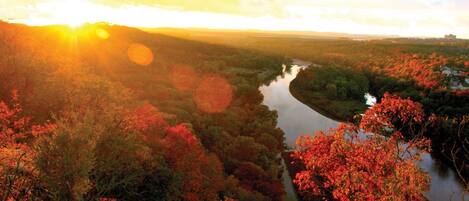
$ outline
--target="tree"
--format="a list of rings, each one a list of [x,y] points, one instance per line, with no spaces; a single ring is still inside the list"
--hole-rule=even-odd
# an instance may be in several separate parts
[[[95,157],[93,153],[95,146],[97,131],[94,125],[94,119],[89,116],[85,116],[82,121],[72,121],[62,120],[57,122],[57,128],[52,134],[42,137],[37,144],[36,149],[38,155],[35,160],[35,164],[39,172],[39,177],[44,184],[52,200],[79,200],[83,199],[85,195],[92,187],[92,182],[90,178],[91,172],[95,166]]]
[[[182,175],[182,199],[190,201],[205,200],[215,200],[219,191],[221,191],[223,187],[222,166],[218,158],[213,155],[208,156],[196,136],[184,125],[178,125],[173,127],[169,127],[163,140],[163,144],[165,148],[165,155],[170,165],[174,170]]]
[[[422,134],[427,125],[424,124],[424,113],[421,104],[386,93],[380,103],[367,110],[359,123],[361,129],[369,133],[358,134],[359,128],[353,125],[342,124],[337,129],[332,129],[327,132],[320,131],[313,137],[308,136],[300,137],[297,142],[298,149],[292,156],[302,162],[305,168],[297,174],[294,181],[307,197],[317,196],[340,200],[426,200],[421,193],[428,189],[430,177],[420,169],[417,163],[422,153],[426,152],[429,146],[429,141],[424,138]],[[409,137],[405,144],[401,144],[404,139],[403,134]]]
[[[270,199],[275,201],[280,199],[285,193],[280,181],[276,180],[269,179],[269,174],[257,165],[251,162],[242,162],[239,166],[234,173],[235,176],[240,179],[240,183],[242,187],[248,190],[252,191],[256,191],[261,193],[270,197]]]
[[[437,154],[441,155],[443,159],[449,162],[452,166],[460,180],[465,185],[467,190],[469,190],[469,137],[468,132],[469,134],[469,115],[465,115],[461,117],[453,117],[432,115],[431,118],[432,126],[430,135],[432,140],[432,150]]]
[[[404,78],[415,81],[417,85],[429,89],[439,88],[443,88],[442,84],[443,80],[443,76],[439,70],[435,70],[442,66],[448,63],[448,59],[445,57],[434,53],[429,56],[424,56],[416,54],[404,54],[393,60],[390,64],[385,64],[391,66],[384,69],[389,76],[396,78]]]
[[[368,132],[389,136],[397,131],[411,135],[415,135],[423,128],[424,116],[424,112],[421,104],[408,99],[404,99],[387,93],[385,93],[380,103],[376,104],[365,112],[360,124],[360,128]]]
[[[328,97],[328,98],[333,99],[335,99],[337,95],[337,86],[334,84],[331,83],[326,85],[325,90],[326,90],[325,93]]]
[[[103,196],[116,198],[119,200],[166,200],[172,196],[176,196],[179,188],[177,184],[176,174],[167,163],[161,150],[157,151],[153,151],[149,147],[140,133],[130,132],[118,128],[110,129],[105,133],[101,134],[97,140],[94,152],[96,157],[95,162],[95,167],[91,175],[95,188],[93,197],[99,197]]]
[[[419,168],[417,163],[421,152],[417,149],[413,151],[408,151],[408,147],[399,146],[399,135],[394,135],[388,139],[375,135],[363,137],[358,134],[355,126],[342,124],[337,129],[332,129],[327,132],[317,132],[314,137],[306,136],[300,137],[297,142],[298,149],[294,152],[293,157],[304,163],[305,169],[296,175],[294,182],[302,193],[307,197],[319,196],[327,199],[344,200],[426,200],[422,193],[429,188],[430,177]]]
[[[239,161],[243,161],[256,162],[259,157],[261,153],[262,145],[256,143],[253,137],[241,136],[240,136],[233,140],[235,141],[227,148],[228,153],[232,156],[232,158],[237,160]]]
[[[25,117],[21,115],[22,109],[18,102],[18,95],[16,91],[13,91],[12,98],[13,107],[11,107],[4,102],[0,100],[0,200],[32,200],[41,199],[42,192],[35,191],[41,184],[37,181],[38,173],[35,169],[33,162],[36,153],[30,146],[36,138],[55,129],[55,124],[35,125],[30,123],[31,117]]]

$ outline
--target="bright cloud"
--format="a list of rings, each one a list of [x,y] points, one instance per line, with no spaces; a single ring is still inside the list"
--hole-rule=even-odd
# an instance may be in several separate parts
[[[45,24],[66,24],[103,21],[131,26],[150,27],[197,27],[239,29],[293,30],[378,34],[410,36],[441,36],[448,33],[456,34],[461,37],[469,38],[469,1],[465,0],[335,0],[224,0],[159,0],[155,1],[147,0],[132,1],[128,0],[2,0],[0,4],[0,18],[23,23],[40,25]]]

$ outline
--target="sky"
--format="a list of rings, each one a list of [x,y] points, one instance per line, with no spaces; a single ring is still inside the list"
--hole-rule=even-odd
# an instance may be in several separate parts
[[[233,29],[281,30],[351,33],[355,34],[396,35],[410,37],[441,37],[446,34],[455,34],[460,38],[469,38],[469,0],[0,0],[0,19],[32,25],[65,24],[76,26],[86,22],[106,22],[130,26],[143,27],[187,27]]]

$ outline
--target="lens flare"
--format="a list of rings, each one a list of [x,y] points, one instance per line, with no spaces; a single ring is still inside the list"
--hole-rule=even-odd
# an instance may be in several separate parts
[[[232,87],[229,82],[222,77],[217,75],[210,75],[202,77],[202,80],[196,90],[194,96],[194,100],[199,110],[208,113],[219,113],[224,111],[230,104],[232,100],[233,92]]]
[[[104,40],[108,39],[110,35],[107,31],[101,28],[97,28],[95,32],[98,37]]]
[[[179,90],[184,91],[188,91],[194,89],[196,86],[197,79],[197,75],[195,71],[192,67],[186,65],[182,65],[178,64],[173,66],[170,71],[170,80],[174,87]]]
[[[144,45],[139,43],[135,43],[131,44],[127,51],[128,57],[131,61],[137,64],[141,65],[146,66],[152,63],[154,58],[154,56],[152,50]]]

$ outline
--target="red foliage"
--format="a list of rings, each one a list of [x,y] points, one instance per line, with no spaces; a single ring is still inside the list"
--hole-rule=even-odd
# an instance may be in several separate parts
[[[18,102],[18,96],[16,91],[13,91],[12,96],[13,107],[8,106],[4,101],[0,101],[0,148],[16,148],[23,149],[23,151],[28,151],[30,146],[26,146],[27,140],[26,142],[25,138],[30,137],[36,137],[41,134],[51,132],[56,126],[50,123],[42,125],[32,125],[30,122],[31,118],[27,117],[21,116],[22,109]]]
[[[220,191],[222,187],[222,178],[221,176],[222,168],[221,164],[216,157],[205,154],[203,147],[197,137],[184,125],[178,125],[167,129],[167,134],[163,141],[166,148],[166,157],[173,168],[184,175],[182,178],[183,183],[184,199],[189,201],[208,200],[215,199],[218,191]]]
[[[443,76],[439,70],[439,67],[447,63],[447,59],[441,56],[434,54],[427,58],[417,55],[412,55],[407,54],[399,56],[401,57],[396,60],[387,68],[385,70],[389,76],[397,78],[405,78],[414,80],[418,85],[429,89],[434,88],[441,88],[442,86]]]
[[[182,125],[178,125],[173,127],[169,127],[167,130],[167,134],[164,140],[169,150],[170,154],[170,160],[177,162],[177,159],[182,156],[188,151],[194,153],[200,154],[204,152],[203,151],[200,143],[198,140],[186,126]],[[172,159],[171,157],[176,157]]]
[[[469,96],[469,89],[464,89],[466,90],[456,90],[450,91],[457,96],[463,97],[464,96]]]
[[[223,180],[222,173],[222,165],[215,156],[207,154],[199,140],[191,131],[188,127],[182,124],[171,126],[163,119],[159,110],[152,105],[148,104],[138,108],[125,117],[124,128],[127,131],[132,131],[141,133],[147,142],[157,146],[151,146],[159,151],[163,151],[166,159],[168,163],[174,171],[182,174],[182,189],[184,200],[192,201],[205,200],[215,200],[218,192],[222,189]]]
[[[413,101],[409,99],[405,99],[385,93],[380,103],[376,104],[365,112],[360,124],[360,128],[368,132],[376,133],[381,134],[387,134],[394,133],[395,131],[405,127],[412,129],[414,125],[418,125],[423,123],[424,117],[424,112],[421,104]]]
[[[108,198],[102,197],[98,199],[100,200],[98,201],[117,201],[117,199],[113,198]]]
[[[16,200],[19,198],[25,199],[31,196],[30,191],[32,190],[31,186],[37,173],[35,171],[33,165],[33,161],[35,154],[34,150],[30,146],[31,140],[42,134],[50,132],[56,128],[55,124],[35,125],[30,124],[30,117],[25,117],[21,116],[22,109],[18,103],[18,95],[16,91],[13,91],[12,97],[13,107],[8,106],[5,102],[0,101],[0,179],[0,197],[7,199]]]
[[[340,200],[426,200],[422,193],[428,189],[430,177],[420,169],[417,163],[420,159],[421,154],[428,149],[430,141],[415,135],[416,131],[424,128],[424,112],[421,104],[407,99],[403,99],[386,93],[380,103],[366,111],[360,123],[360,128],[373,134],[358,134],[358,127],[351,125],[342,125],[325,133],[321,131],[316,133],[314,137],[307,136],[301,137],[297,140],[298,149],[292,156],[304,164],[305,170],[298,173],[294,181],[306,196],[317,196]],[[404,145],[400,142],[403,138],[401,133],[413,135],[411,140]],[[429,120],[435,119],[432,115]]]
[[[146,104],[136,109],[132,113],[128,114],[125,120],[125,130],[130,131],[136,131],[144,133],[149,132],[154,130],[152,129],[159,129],[168,127],[168,125],[164,119],[162,118],[161,114],[157,108],[150,104]]]
[[[400,154],[405,152],[404,147],[398,146],[398,137],[394,136],[387,140],[380,136],[370,136],[366,138],[357,134],[357,128],[349,125],[340,125],[337,129],[333,129],[326,133],[322,132],[317,132],[314,137],[307,136],[301,137],[297,140],[298,150],[292,155],[304,163],[306,169],[297,174],[294,182],[306,196],[319,196],[325,198],[331,197],[337,200],[426,200],[422,194],[428,187],[430,178],[419,167],[415,162],[419,159],[419,151],[404,157]]]

